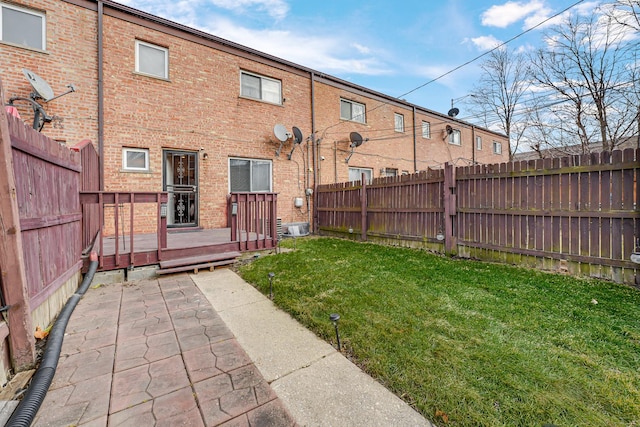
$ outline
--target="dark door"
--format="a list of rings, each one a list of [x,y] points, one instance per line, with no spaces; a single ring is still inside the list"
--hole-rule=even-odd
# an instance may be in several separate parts
[[[197,164],[198,158],[196,152],[175,151],[165,150],[163,162],[164,167],[163,180],[164,191],[168,192],[167,215],[167,227],[190,227],[198,225],[198,175]]]

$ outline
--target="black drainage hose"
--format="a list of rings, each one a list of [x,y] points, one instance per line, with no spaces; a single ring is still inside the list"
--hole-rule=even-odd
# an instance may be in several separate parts
[[[76,292],[69,299],[58,316],[48,336],[47,343],[39,366],[24,396],[5,425],[10,427],[19,426],[30,426],[44,399],[51,384],[56,370],[67,325],[73,311],[91,283],[98,266],[97,254],[93,251],[90,256],[90,263],[88,271],[85,275],[83,281]]]

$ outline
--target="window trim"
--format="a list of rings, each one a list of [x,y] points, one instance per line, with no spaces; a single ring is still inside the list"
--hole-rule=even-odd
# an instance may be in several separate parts
[[[404,115],[400,113],[394,113],[394,128],[395,132],[404,133],[405,131],[404,119]],[[400,124],[401,124],[401,128],[400,130],[398,126]],[[401,121],[401,123],[398,122],[399,118]]]
[[[366,171],[370,172],[370,176],[368,180],[367,184],[371,184],[372,181],[374,176],[373,168],[361,167],[354,166],[356,167],[349,166],[348,170],[350,174],[352,170],[357,170],[361,171],[359,179],[355,181],[359,181],[361,177],[362,171]]]
[[[457,129],[452,129],[452,133],[448,135],[448,143],[452,145],[461,146],[462,146],[461,130]],[[455,142],[455,137],[453,136],[457,134],[458,136],[458,140],[459,141]]]
[[[340,97],[340,119],[349,121],[357,123],[366,124],[366,119],[367,115],[366,110],[366,104]],[[363,112],[362,116],[362,120],[358,120],[353,118],[353,108],[351,108],[351,117],[349,118],[342,116],[342,101],[351,105],[358,105],[362,106]]]
[[[31,9],[16,5],[3,2],[0,2],[0,42],[19,47],[41,51],[46,51],[47,44],[46,19],[46,13],[42,11]],[[36,16],[41,18],[41,22],[42,38],[41,43],[42,47],[36,47],[17,43],[5,40],[4,37],[4,31],[2,27],[2,8],[7,8],[16,11]]]
[[[493,144],[493,153],[499,155],[503,154],[502,153],[502,143],[494,140],[492,146]]]
[[[255,162],[268,162],[270,167],[269,170],[269,189],[266,191],[254,191],[250,189],[248,192],[251,193],[273,193],[273,160],[269,159],[252,158],[240,157],[229,157],[227,162],[228,168],[227,172],[228,186],[229,193],[235,192],[231,188],[231,161],[236,160],[249,161],[250,163]],[[249,182],[251,187],[252,180],[251,169],[250,170],[250,178]],[[245,191],[235,191],[243,193]]]
[[[431,124],[429,121],[423,120],[422,121],[422,137],[425,139],[431,139]],[[427,126],[427,134],[425,137],[425,123]]]
[[[122,147],[122,170],[129,172],[150,172],[150,155],[149,150],[150,149],[146,148]],[[136,167],[132,167],[127,165],[127,152],[132,152],[141,153],[145,154],[145,166],[142,168]]]
[[[142,40],[136,39],[135,42],[135,72],[142,75],[146,76],[165,80],[169,80],[169,49],[166,47],[147,42]],[[140,70],[140,52],[139,47],[140,45],[147,47],[159,50],[164,52],[165,56],[164,67],[164,76],[153,74],[146,72]]]
[[[283,105],[283,95],[282,80],[277,79],[259,74],[244,70],[240,70],[240,98],[255,100],[275,105]],[[242,79],[243,75],[251,76],[260,79],[260,98],[253,97],[249,95],[243,94],[243,81]],[[262,88],[263,88],[262,81],[264,80],[274,82],[278,84],[279,88],[279,102],[275,102],[265,99],[264,94]]]

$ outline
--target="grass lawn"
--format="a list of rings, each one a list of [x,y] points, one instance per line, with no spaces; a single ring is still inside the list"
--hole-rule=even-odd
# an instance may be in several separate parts
[[[340,313],[340,332],[344,351],[363,369],[438,425],[473,426],[541,426],[547,422],[562,426],[640,426],[640,291],[603,281],[578,279],[502,265],[444,258],[421,251],[325,238],[297,239],[295,251],[260,258],[242,267],[239,274],[265,294],[269,293],[268,272],[274,272],[273,286],[275,303],[321,337],[335,344],[334,330],[329,320],[329,313]]]

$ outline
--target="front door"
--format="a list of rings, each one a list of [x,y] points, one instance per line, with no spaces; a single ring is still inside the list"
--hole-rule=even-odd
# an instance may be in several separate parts
[[[163,162],[163,190],[168,193],[167,214],[167,227],[192,227],[198,225],[198,175],[197,164],[198,158],[196,152],[177,151],[165,150]]]

